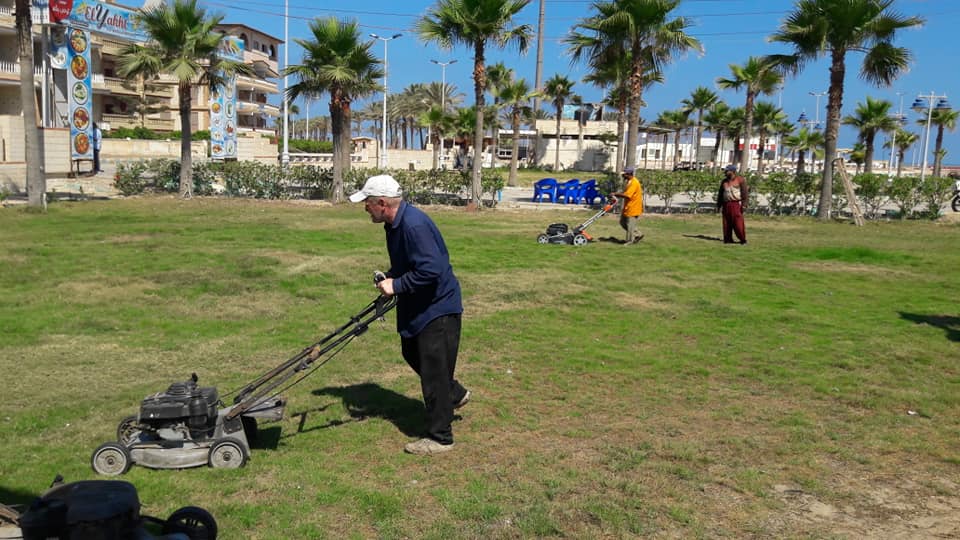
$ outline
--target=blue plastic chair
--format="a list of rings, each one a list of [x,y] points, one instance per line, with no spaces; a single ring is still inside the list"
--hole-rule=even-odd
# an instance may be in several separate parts
[[[544,178],[534,183],[534,189],[533,202],[543,202],[542,198],[546,197],[549,202],[555,202],[557,199],[557,187],[558,183],[556,179],[552,178]]]
[[[596,179],[591,179],[582,183],[578,195],[578,201],[580,201],[584,204],[593,205],[595,199],[599,198],[602,204],[604,201],[604,197],[596,188]]]
[[[556,202],[562,202],[571,203],[575,202],[575,198],[579,189],[580,179],[571,179],[557,186],[556,198]]]

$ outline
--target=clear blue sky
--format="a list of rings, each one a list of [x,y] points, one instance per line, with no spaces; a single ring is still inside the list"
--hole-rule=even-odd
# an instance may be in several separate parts
[[[681,100],[700,84],[715,89],[715,78],[729,76],[729,64],[742,64],[749,56],[791,52],[783,45],[766,42],[795,4],[792,0],[682,0],[676,13],[694,21],[690,32],[706,47],[704,55],[692,54],[673,63],[665,72],[665,81],[646,90],[643,119],[653,120],[661,110],[678,108]],[[412,31],[413,23],[436,3],[432,0],[355,0],[349,3],[312,0],[289,0],[289,39],[309,37],[308,21],[316,17],[334,16],[357,20],[365,33],[388,35],[400,32],[405,35],[388,43],[388,86],[394,92],[416,82],[441,81],[441,68],[429,60],[458,60],[446,68],[446,80],[465,94],[465,104],[472,103],[472,51],[465,48],[444,51],[420,41]],[[915,56],[910,69],[889,88],[874,88],[858,79],[862,54],[849,52],[843,114],[850,114],[867,95],[892,101],[896,110],[901,105],[898,92],[903,94],[904,113],[909,117],[908,129],[922,134],[923,128],[913,123],[920,116],[909,109],[918,94],[947,95],[952,106],[960,108],[960,72],[949,58],[960,31],[960,0],[896,0],[893,7],[898,13],[923,17],[926,23],[920,29],[904,31],[897,37],[897,44],[909,48]],[[589,0],[547,0],[543,79],[559,73],[579,82],[586,72],[582,65],[572,65],[561,40],[578,20],[590,14]],[[284,39],[284,0],[206,1],[202,3],[212,12],[223,14],[225,22],[243,23]],[[810,64],[800,76],[786,80],[783,92],[764,98],[781,105],[793,122],[804,111],[813,120],[816,116],[816,98],[808,93],[828,90],[827,63]],[[513,50],[502,52],[490,47],[487,63],[502,61],[532,84],[535,77],[535,39],[525,57]],[[960,132],[945,135],[946,163],[960,163]],[[532,0],[517,20],[537,28],[538,0]],[[574,90],[590,102],[601,99],[600,90],[580,82]],[[743,92],[718,91],[724,100],[734,106],[743,106]],[[850,147],[856,135],[845,127],[841,132],[840,147]],[[291,65],[299,62],[302,50],[292,43],[289,57]],[[310,111],[326,115],[326,96],[323,101],[313,103]],[[826,96],[820,99],[820,120],[825,120]],[[379,41],[373,49],[379,57],[383,55],[383,43]],[[878,149],[877,159],[886,158],[886,150]]]

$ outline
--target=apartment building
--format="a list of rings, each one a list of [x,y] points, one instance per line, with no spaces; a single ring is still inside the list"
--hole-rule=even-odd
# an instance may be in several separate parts
[[[57,23],[51,21],[49,9],[33,7],[36,103],[44,144],[46,173],[50,176],[73,170],[69,142],[60,143],[59,138],[69,138],[71,92],[68,91],[68,70],[58,49],[68,38],[68,26],[84,27],[90,31],[90,90],[89,111],[91,119],[107,131],[119,128],[145,127],[158,132],[171,132],[181,130],[175,80],[170,77],[162,77],[158,80],[128,79],[119,76],[119,57],[126,46],[146,40],[146,36],[132,24],[126,24],[143,5],[125,5],[109,0],[84,0],[85,9],[97,10],[106,20],[122,22],[113,26],[79,20],[76,4],[69,18]],[[253,68],[255,75],[238,77],[236,89],[235,128],[238,138],[250,134],[257,138],[280,112],[278,107],[269,103],[270,96],[278,94],[278,50],[284,41],[245,25],[223,24],[217,28],[242,44],[242,60]],[[24,158],[18,51],[14,16],[15,0],[0,0],[0,183],[13,184],[13,188],[23,188],[17,180],[16,163],[22,165]],[[196,130],[211,129],[211,96],[208,88],[194,87],[191,111],[191,129]],[[241,157],[250,157],[251,153],[270,153],[256,141],[256,150],[240,153]],[[2,170],[3,165],[14,165],[12,169]],[[104,155],[109,156],[109,148],[104,147]]]

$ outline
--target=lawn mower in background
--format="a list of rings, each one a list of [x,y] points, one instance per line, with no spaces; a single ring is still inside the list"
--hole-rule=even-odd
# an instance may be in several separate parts
[[[536,241],[540,244],[563,244],[581,246],[595,239],[585,232],[588,227],[613,209],[617,202],[616,198],[611,196],[597,213],[582,223],[571,230],[567,224],[561,223],[550,224],[547,228],[546,232],[539,234]]]
[[[250,455],[251,443],[256,437],[258,420],[282,420],[286,399],[279,394],[297,383],[338,354],[352,339],[364,333],[373,321],[379,320],[396,305],[396,298],[381,295],[352,317],[349,322],[237,391],[231,405],[225,406],[215,387],[199,387],[196,373],[187,381],[173,383],[164,391],[148,396],[141,402],[138,414],[130,416],[121,421],[117,429],[117,441],[103,444],[94,451],[91,460],[92,470],[103,475],[122,475],[134,464],[156,469],[178,469],[208,465],[214,468],[238,468],[244,466]],[[383,272],[374,272],[375,283],[385,279]]]
[[[19,538],[25,540],[46,540],[50,538],[71,540],[215,540],[218,532],[216,521],[210,513],[201,508],[189,506],[176,510],[165,520],[140,514],[141,507],[136,488],[128,482],[113,480],[95,480],[64,483],[58,474],[51,488],[32,502],[22,514],[12,506],[0,505],[0,538]]]

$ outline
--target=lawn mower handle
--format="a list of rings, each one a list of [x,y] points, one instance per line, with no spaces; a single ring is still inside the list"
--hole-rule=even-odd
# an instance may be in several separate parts
[[[356,315],[348,322],[317,342],[305,348],[297,354],[277,367],[265,373],[239,391],[234,400],[235,405],[226,416],[227,421],[237,417],[270,397],[275,389],[322,357],[348,340],[364,333],[373,321],[380,319],[397,304],[396,296],[388,297],[380,295]],[[375,272],[375,280],[382,281],[386,276],[381,272]]]

